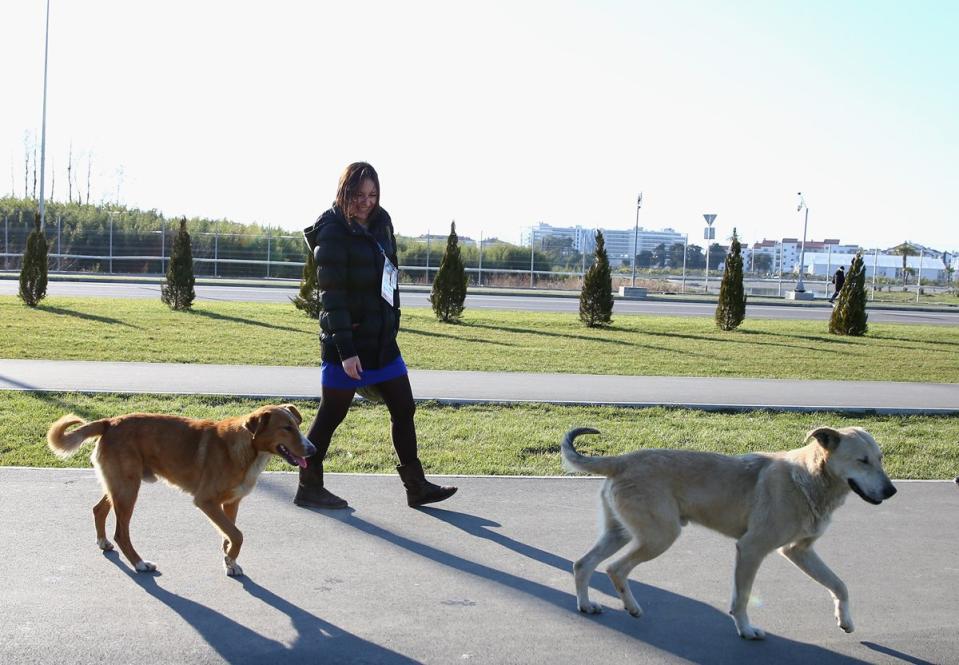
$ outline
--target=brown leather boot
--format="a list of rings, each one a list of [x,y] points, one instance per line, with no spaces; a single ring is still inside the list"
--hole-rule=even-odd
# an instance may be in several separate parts
[[[407,499],[409,507],[416,507],[421,505],[443,501],[456,493],[458,487],[442,486],[431,483],[425,479],[425,475],[420,461],[417,459],[406,465],[400,465],[396,467],[406,489]]]
[[[347,502],[323,487],[323,461],[309,458],[307,468],[301,468],[299,472],[299,482],[296,494],[293,500],[294,504],[301,507],[328,509],[341,509],[349,507]]]

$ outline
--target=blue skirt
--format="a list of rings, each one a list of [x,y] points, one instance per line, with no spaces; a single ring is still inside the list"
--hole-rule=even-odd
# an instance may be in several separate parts
[[[375,369],[363,369],[360,380],[354,380],[345,373],[341,364],[337,363],[322,362],[321,369],[321,386],[342,389],[350,388],[355,389],[380,383],[409,374],[401,355],[397,358],[381,368]]]

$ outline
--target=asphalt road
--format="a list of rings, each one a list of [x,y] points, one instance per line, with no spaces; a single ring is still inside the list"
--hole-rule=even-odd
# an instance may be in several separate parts
[[[520,311],[578,312],[578,300],[574,297],[548,297],[542,296],[473,294],[467,296],[466,307],[474,309],[490,309]],[[159,298],[160,284],[80,282],[51,281],[48,286],[48,295],[138,298]],[[196,290],[198,300],[221,301],[286,302],[298,292],[294,288],[239,286],[197,285]],[[677,301],[637,300],[617,300],[614,311],[618,314],[638,314],[712,317],[715,312],[715,304]],[[915,323],[941,325],[959,325],[959,311],[931,312],[899,309],[869,309],[869,321],[876,323]],[[828,320],[831,311],[828,306],[807,306],[754,304],[747,306],[747,316],[754,318],[777,319]],[[404,306],[429,307],[428,292],[417,290],[404,290],[401,297]],[[16,280],[0,280],[0,295],[15,295],[18,287]]]
[[[351,511],[308,511],[291,505],[297,477],[291,473],[265,473],[239,511],[238,525],[245,535],[240,560],[246,577],[229,579],[223,572],[219,536],[186,495],[161,483],[143,485],[130,531],[139,553],[158,564],[158,573],[138,574],[115,552],[104,555],[96,548],[91,508],[101,495],[93,470],[0,468],[0,660],[6,665],[196,664],[329,663],[540,663],[790,665],[920,665],[956,663],[959,572],[953,535],[959,531],[959,491],[952,482],[897,482],[898,495],[876,507],[850,495],[816,549],[849,587],[855,632],[846,635],[835,626],[829,593],[777,554],[768,556],[758,574],[750,604],[750,619],[768,632],[765,642],[741,641],[727,613],[736,550],[733,541],[691,525],[666,554],[635,569],[629,581],[646,614],[637,620],[626,614],[602,567],[593,575],[591,597],[606,609],[596,617],[576,611],[571,568],[595,541],[598,478],[438,478],[461,488],[449,501],[419,510],[406,508],[397,476],[329,474],[328,486],[351,502]]]

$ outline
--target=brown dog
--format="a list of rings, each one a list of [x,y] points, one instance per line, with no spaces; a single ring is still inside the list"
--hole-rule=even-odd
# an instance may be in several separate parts
[[[278,406],[264,406],[246,415],[217,421],[192,419],[178,416],[135,413],[88,423],[72,414],[62,417],[51,426],[47,434],[48,447],[60,457],[69,457],[89,438],[100,437],[91,457],[105,494],[93,509],[98,546],[105,551],[114,549],[105,533],[105,522],[112,506],[116,515],[115,539],[122,552],[138,572],[156,571],[154,564],[141,558],[130,541],[129,525],[141,481],[153,482],[159,477],[192,495],[196,506],[206,514],[223,535],[224,565],[228,576],[242,576],[242,570],[236,561],[244,537],[235,524],[239,503],[250,492],[273,454],[280,455],[292,465],[305,467],[305,458],[314,455],[317,449],[300,432],[301,415],[292,404]],[[74,425],[82,425],[67,434],[67,429]]]

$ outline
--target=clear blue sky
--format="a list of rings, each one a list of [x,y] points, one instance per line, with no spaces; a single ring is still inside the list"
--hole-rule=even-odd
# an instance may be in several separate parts
[[[382,175],[382,199],[400,233],[445,232],[453,218],[462,234],[518,240],[520,227],[534,223],[632,228],[637,194],[645,192],[639,223],[649,228],[670,227],[701,240],[703,212],[717,213],[717,238],[726,238],[734,225],[746,241],[802,235],[796,192],[804,190],[810,207],[809,236],[886,247],[907,239],[941,249],[959,249],[953,195],[959,180],[959,2],[600,2],[304,2],[238,3],[198,0],[156,3],[52,0],[47,141],[47,193],[55,170],[55,197],[64,199],[69,144],[85,190],[87,154],[92,153],[92,198],[143,208],[301,229],[331,203],[340,171],[349,161],[370,160]],[[20,0],[0,5],[5,100],[0,107],[0,192],[23,192],[24,142],[40,141],[44,0]]]

